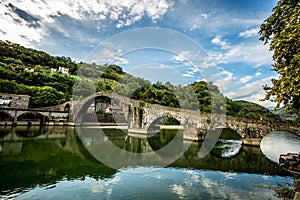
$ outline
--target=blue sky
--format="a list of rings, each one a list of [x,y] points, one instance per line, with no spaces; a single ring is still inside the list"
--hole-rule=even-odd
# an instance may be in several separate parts
[[[242,99],[258,103],[267,107],[274,105],[269,101],[262,102],[258,100],[265,96],[261,85],[271,84],[271,78],[276,78],[277,74],[272,70],[272,52],[269,52],[268,47],[261,42],[257,33],[261,24],[270,14],[277,1],[273,0],[180,0],[176,1],[168,0],[88,0],[43,0],[9,0],[0,2],[0,39],[7,40],[29,47],[45,51],[53,55],[70,57],[76,61],[101,62],[97,57],[114,56],[113,62],[123,67],[125,71],[138,76],[142,76],[152,81],[168,81],[178,84],[184,84],[199,80],[211,80],[220,87],[222,92],[231,99]],[[114,47],[122,43],[136,48],[116,48],[113,52],[105,50],[101,47],[108,41],[114,41]],[[217,78],[209,79],[207,73],[218,73]],[[197,68],[195,63],[196,59],[201,60],[201,67]],[[197,43],[199,49],[192,48],[193,42]],[[159,31],[154,33],[150,31],[154,29]],[[207,58],[204,64],[203,57]]]

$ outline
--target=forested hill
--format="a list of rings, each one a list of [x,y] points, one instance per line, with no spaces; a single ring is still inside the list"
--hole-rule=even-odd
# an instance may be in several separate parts
[[[31,49],[5,41],[0,41],[0,92],[5,93],[26,94],[31,96],[29,106],[33,108],[55,105],[68,101],[71,97],[76,98],[82,98],[95,92],[103,91],[110,92],[115,92],[121,95],[136,99],[142,102],[146,102],[168,106],[177,107],[188,109],[199,109],[205,112],[217,111],[219,109],[225,109],[228,115],[259,119],[272,120],[280,120],[279,116],[272,113],[267,109],[259,105],[244,101],[233,101],[223,96],[215,85],[201,81],[184,86],[175,86],[168,82],[164,83],[157,82],[153,84],[141,78],[138,78],[124,72],[120,66],[107,64],[101,65],[81,63],[76,63],[69,58],[63,57],[52,56],[44,52]],[[59,72],[60,68],[68,69],[70,72]],[[214,103],[212,108],[212,98]]]
[[[34,67],[38,65],[42,66],[46,70],[50,70],[51,68],[58,69],[59,66],[69,68],[71,74],[76,74],[78,66],[79,65],[74,62],[68,57],[66,57],[52,56],[44,52],[35,50],[34,49],[26,48],[18,44],[12,43],[8,41],[4,41],[0,40],[0,56],[1,62],[8,64],[13,64],[25,66],[30,67]]]

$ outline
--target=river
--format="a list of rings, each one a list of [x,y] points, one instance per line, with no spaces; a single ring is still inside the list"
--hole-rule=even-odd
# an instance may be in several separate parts
[[[272,161],[272,155],[266,155],[274,144],[269,138],[263,142],[262,152],[259,147],[242,146],[239,140],[220,140],[209,154],[202,159],[199,155],[199,151],[204,144],[180,140],[180,131],[162,131],[159,135],[149,138],[131,136],[121,130],[78,129],[71,127],[0,127],[0,199],[136,199],[277,199],[275,190],[280,187],[293,188],[293,176],[280,168]],[[292,141],[293,150],[300,150],[299,136],[291,136],[289,132],[281,133],[279,138],[288,144]],[[171,148],[174,152],[169,155],[159,150],[167,148],[178,135],[178,139],[174,143],[177,149]],[[166,162],[156,162],[157,158]],[[136,158],[143,160],[143,162],[135,161]],[[119,149],[117,155],[114,149]],[[169,160],[171,154],[173,160]]]

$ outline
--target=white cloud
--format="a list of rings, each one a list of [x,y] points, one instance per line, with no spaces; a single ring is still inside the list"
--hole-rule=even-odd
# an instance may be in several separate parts
[[[199,57],[198,53],[190,51],[183,51],[181,52],[177,55],[173,56],[173,58],[171,60],[176,63],[182,63],[186,66],[194,66],[196,61],[197,62],[200,58],[200,55]]]
[[[94,52],[90,54],[88,58],[90,63],[95,63],[100,64],[107,63],[121,65],[129,64],[129,61],[123,57],[122,49],[121,49],[117,47],[110,47],[107,43],[107,47],[101,46],[103,48],[97,49],[96,48]]]
[[[194,30],[198,30],[207,34],[218,34],[225,31],[229,29],[232,31],[238,31],[247,27],[254,27],[258,26],[263,23],[263,22],[266,17],[265,15],[257,15],[249,17],[249,15],[243,15],[243,13],[239,13],[234,16],[232,12],[228,11],[223,11],[225,12],[220,11],[220,10],[195,7],[184,7],[180,9],[178,15],[174,15],[175,18],[179,16],[183,16],[179,19],[174,19],[175,23],[185,29]]]
[[[172,59],[173,61],[178,62],[182,62],[188,60],[189,60],[190,57],[192,57],[192,52],[188,51],[184,51],[180,52],[177,56],[176,54]]]
[[[230,46],[229,44],[225,47],[229,47],[227,49],[221,48],[224,51],[208,51],[208,53],[213,60],[214,61],[218,64],[220,64],[225,63],[223,64],[242,62],[247,63],[252,65],[252,67],[257,68],[263,65],[270,65],[272,62],[272,52],[269,51],[269,47],[261,42],[259,41],[255,41],[257,42],[245,42],[235,45]],[[220,41],[216,40],[215,43]],[[222,41],[219,42],[222,43]]]
[[[220,71],[221,79],[219,79],[215,82],[213,83],[216,85],[220,88],[224,88],[225,91],[232,87],[237,85],[241,83],[240,82],[236,77],[234,77],[232,72],[227,71],[223,69]]]
[[[248,75],[244,77],[243,77],[240,79],[241,83],[245,83],[249,81],[254,77]]]
[[[217,73],[217,70],[210,72],[209,69],[216,68],[216,66],[214,62],[206,55],[199,53],[201,52],[186,51],[182,51],[177,55],[173,56],[171,60],[172,61],[177,64],[181,63],[185,66],[189,67],[187,71],[183,74],[183,76],[188,77],[195,77],[194,75],[199,72],[198,76],[198,78],[200,74],[206,75],[213,76],[213,74]]]
[[[220,74],[219,79],[214,82],[214,84],[218,86],[218,87],[222,89],[223,92],[224,90],[226,94],[231,91],[234,90],[242,84],[244,84],[248,82],[253,79],[253,76],[246,75],[246,76],[239,78],[235,76],[234,76],[233,72],[231,72],[221,68],[219,68],[220,70]]]
[[[32,47],[30,42],[33,37],[36,41],[40,41],[43,35],[43,31],[39,30],[37,30],[26,21],[23,19],[19,18],[19,17],[16,13],[12,12],[12,8],[4,4],[4,2],[0,2],[0,10],[4,11],[0,13],[0,25],[1,23],[0,32],[0,39],[5,40],[13,41],[17,43]]]
[[[206,69],[210,67],[215,67],[215,65],[212,61],[206,54],[198,52],[192,51],[182,51],[177,55],[173,56],[171,60],[175,63],[182,63],[186,66],[191,66],[203,69]]]
[[[185,77],[189,77],[193,78],[195,73],[192,71],[188,71],[182,75]]]
[[[256,42],[258,43],[243,43],[232,48],[225,54],[225,58],[229,60],[227,61],[234,62],[244,62],[248,63],[253,64],[253,67],[259,67],[262,65],[271,64],[272,62],[272,54],[269,50],[269,47],[265,45],[261,42]]]
[[[209,14],[207,13],[201,13],[200,17],[201,16],[204,17],[206,20],[209,16]]]
[[[230,44],[225,40],[223,40],[221,35],[217,35],[216,37],[211,40],[212,43],[216,45],[218,45],[222,48],[221,49],[225,50],[230,48]]]
[[[255,74],[256,77],[260,76],[262,73],[259,71],[258,70]]]
[[[153,22],[159,19],[172,7],[173,3],[170,3],[165,0],[143,0],[139,1],[133,0],[122,1],[114,0],[93,0],[89,1],[75,0],[48,0],[44,1],[26,0],[22,1],[16,0],[11,0],[10,4],[24,11],[38,20],[37,25],[35,28],[13,11],[11,7],[8,6],[8,2],[0,1],[0,25],[1,23],[0,39],[9,40],[27,46],[32,44],[32,41],[39,43],[43,37],[48,35],[50,31],[48,30],[55,30],[61,33],[66,37],[72,38],[77,37],[84,40],[87,37],[81,37],[80,34],[73,30],[69,30],[56,20],[64,16],[69,16],[71,19],[83,22],[91,21],[95,22],[95,31],[101,31],[108,23],[115,22],[116,28],[121,28],[125,26],[129,26],[142,19],[143,16],[148,16]]]
[[[239,35],[241,37],[248,38],[253,37],[258,35],[259,29],[260,28],[253,28],[255,29],[250,29],[243,32],[240,32]]]
[[[276,106],[276,103],[272,102],[268,100],[264,101],[263,100],[265,97],[265,93],[266,92],[262,91],[258,93],[253,95],[252,96],[245,99],[245,100],[256,103],[267,108],[270,108],[271,106],[271,108]]]
[[[267,83],[271,84],[270,83],[270,78],[266,78],[253,82],[249,83],[236,89],[232,91],[228,91],[225,95],[233,99],[243,99],[251,96],[258,93],[258,92],[262,91],[262,85],[264,85]]]
[[[224,95],[232,99],[237,100],[245,100],[253,102],[267,107],[275,105],[273,102],[267,101],[260,101],[260,99],[263,99],[265,95],[265,91],[263,90],[262,86],[268,84],[266,85],[271,85],[271,77],[266,78],[262,79],[246,84],[234,90],[227,91]]]
[[[175,184],[171,186],[171,190],[176,194],[181,197],[184,196],[185,191],[183,187],[180,185]]]

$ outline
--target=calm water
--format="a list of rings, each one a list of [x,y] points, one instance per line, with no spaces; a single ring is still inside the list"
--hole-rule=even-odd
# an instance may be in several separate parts
[[[283,131],[274,131],[263,138],[261,142],[261,149],[264,154],[271,160],[274,162],[278,163],[280,159],[278,159],[281,154],[285,154],[290,152],[293,153],[299,153],[300,151],[300,137],[292,133]]]
[[[99,129],[86,129],[79,131],[69,127],[45,127],[41,129],[35,127],[29,128],[25,127],[9,128],[1,127],[0,132],[0,199],[126,199],[276,199],[274,189],[280,185],[292,188],[293,177],[281,169],[261,152],[260,148],[242,146],[239,140],[221,140],[205,158],[199,158],[198,153],[202,144],[177,140],[175,144],[180,149],[187,147],[186,151],[173,162],[165,167],[160,167],[151,153],[167,147],[176,137],[176,131],[166,131],[157,136],[149,138],[139,138],[130,136],[119,130],[111,130],[99,131]],[[132,157],[118,158],[111,146],[105,146],[109,143],[121,150],[135,155],[150,155],[149,161],[131,165]],[[116,170],[101,163],[99,159],[112,158],[116,161],[120,160],[124,165]],[[293,146],[300,151],[300,144],[291,142],[288,132],[284,142]],[[263,149],[271,149],[270,143],[265,143]],[[161,152],[158,157],[162,158],[169,157]],[[285,137],[283,132],[280,138]],[[151,165],[152,161],[156,165]]]

